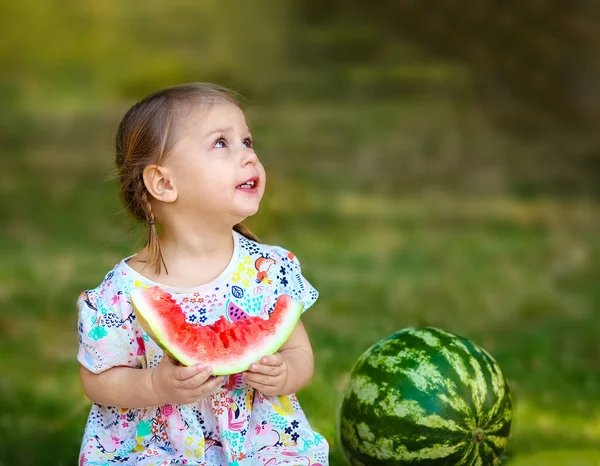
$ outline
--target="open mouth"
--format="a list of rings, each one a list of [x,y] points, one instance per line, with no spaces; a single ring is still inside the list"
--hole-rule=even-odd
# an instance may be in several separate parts
[[[236,187],[238,189],[242,189],[251,190],[255,188],[258,184],[258,178],[252,178],[241,184]]]

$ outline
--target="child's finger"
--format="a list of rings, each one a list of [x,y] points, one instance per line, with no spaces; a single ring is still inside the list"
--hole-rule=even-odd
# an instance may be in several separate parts
[[[250,385],[254,384],[258,384],[273,387],[275,386],[276,380],[270,376],[257,373],[246,373],[244,376],[244,380]]]
[[[220,376],[210,379],[193,390],[193,394],[192,398],[196,400],[216,391],[224,384],[225,378]]]
[[[283,358],[280,353],[276,353],[276,354],[264,356],[261,358],[260,363],[271,366],[279,366],[284,363],[283,362]]]
[[[184,381],[182,381],[180,386],[185,389],[194,390],[204,385],[208,385],[215,384],[213,385],[223,384],[225,379],[221,376],[217,377],[211,379],[211,371],[206,369],[198,374]]]
[[[177,380],[184,381],[196,376],[201,373],[206,372],[208,377],[211,373],[213,368],[208,367],[204,367],[200,364],[193,366],[182,366],[175,369],[174,375]]]
[[[250,386],[255,389],[264,394],[268,395],[272,393],[275,387],[253,382],[254,383],[249,383]]]
[[[224,385],[226,381],[226,377],[222,376],[215,376],[217,377],[210,378],[202,385],[202,389],[205,391],[212,391]]]
[[[283,366],[275,366],[252,363],[249,369],[249,372],[263,374],[273,376],[280,375],[283,371]]]

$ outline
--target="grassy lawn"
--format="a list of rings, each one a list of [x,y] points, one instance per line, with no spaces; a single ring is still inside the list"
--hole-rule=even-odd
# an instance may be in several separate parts
[[[257,109],[253,115],[270,178],[263,211],[248,223],[265,242],[279,243],[294,251],[302,261],[304,272],[321,293],[320,301],[306,314],[305,322],[313,342],[317,364],[315,378],[299,396],[312,423],[332,444],[331,465],[342,465],[335,441],[335,417],[341,384],[356,358],[374,341],[402,327],[425,324],[439,326],[471,338],[494,354],[513,386],[516,404],[507,464],[534,466],[598,465],[600,460],[600,285],[600,206],[581,200],[562,201],[547,199],[525,202],[505,196],[441,195],[416,189],[421,179],[406,177],[403,165],[439,183],[447,172],[460,173],[451,154],[460,153],[456,128],[444,131],[448,110],[443,105],[433,113],[408,104],[342,108]],[[118,116],[105,119],[97,124],[55,121],[38,130],[37,139],[4,157],[0,180],[2,228],[0,232],[0,390],[3,400],[0,416],[0,465],[55,466],[75,464],[89,405],[82,392],[78,376],[75,298],[82,289],[96,285],[113,264],[138,246],[136,231],[128,229],[112,184],[106,181],[112,159],[110,141]],[[430,170],[416,166],[427,151],[438,157]],[[496,135],[484,133],[491,151],[500,151]],[[474,183],[467,170],[457,184]],[[438,134],[439,149],[424,143]]]

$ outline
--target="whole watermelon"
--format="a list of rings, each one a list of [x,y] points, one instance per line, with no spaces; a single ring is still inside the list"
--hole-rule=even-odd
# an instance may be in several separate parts
[[[403,329],[379,341],[362,354],[352,369],[349,380],[343,391],[338,420],[339,442],[347,461],[354,466],[406,465],[449,466],[486,466],[499,464],[509,436],[512,416],[512,404],[509,386],[496,360],[483,349],[466,339],[440,329],[427,327]]]

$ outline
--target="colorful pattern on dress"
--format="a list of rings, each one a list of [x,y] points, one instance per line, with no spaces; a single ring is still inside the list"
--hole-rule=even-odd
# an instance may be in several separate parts
[[[85,427],[79,461],[79,466],[110,466],[116,464],[152,466],[182,465],[222,466],[285,465],[328,466],[329,445],[324,437],[312,429],[295,395],[283,396],[266,396],[245,384],[239,375],[232,375],[220,390],[190,405],[168,405],[138,409],[117,408],[93,404]],[[191,289],[181,289],[165,286],[182,307],[189,321],[202,325],[211,324],[223,315],[231,322],[255,315],[268,318],[279,295],[286,293],[304,304],[306,310],[318,299],[318,293],[302,274],[300,264],[295,255],[281,247],[256,243],[234,232],[235,247],[231,262],[221,275],[210,283]],[[119,365],[135,368],[155,367],[163,356],[162,351],[139,326],[129,300],[129,293],[134,287],[157,285],[130,268],[125,258],[114,267],[97,288],[83,292],[78,299],[79,319],[79,362],[95,374]]]

